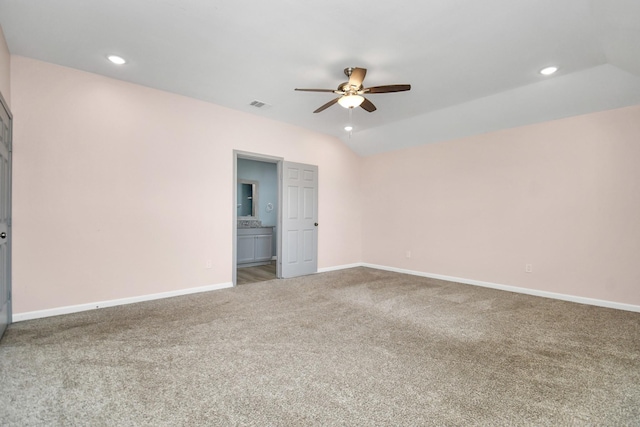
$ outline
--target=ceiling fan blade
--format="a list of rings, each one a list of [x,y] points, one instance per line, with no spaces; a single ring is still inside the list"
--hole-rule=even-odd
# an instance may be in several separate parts
[[[304,89],[296,88],[293,90],[299,91],[318,92],[335,92],[335,90],[329,89]]]
[[[391,85],[379,86],[367,88],[362,91],[365,93],[369,93],[373,94],[378,93],[387,93],[396,92],[407,91],[411,89],[411,84],[398,84],[396,85]]]
[[[338,97],[328,102],[317,109],[312,113],[318,113],[324,110],[337,103],[338,101],[341,97]]]
[[[367,70],[363,68],[353,68],[349,77],[349,86],[360,88],[364,79],[366,75]]]
[[[366,97],[360,106],[361,107],[365,110],[369,112],[372,112],[376,110],[377,109],[373,103],[367,99],[366,100]]]

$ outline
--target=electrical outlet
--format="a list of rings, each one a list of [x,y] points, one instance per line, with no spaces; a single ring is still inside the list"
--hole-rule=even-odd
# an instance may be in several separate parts
[[[411,258],[411,251],[406,251],[406,258]]]
[[[207,260],[206,263],[206,267],[207,269],[211,269],[212,267],[212,260]]]
[[[525,264],[525,272],[530,273],[532,272],[532,264]]]

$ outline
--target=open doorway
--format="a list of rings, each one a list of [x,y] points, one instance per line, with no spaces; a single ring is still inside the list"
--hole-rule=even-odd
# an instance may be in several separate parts
[[[12,237],[11,228],[11,212],[12,142],[12,116],[8,107],[1,93],[0,94],[0,339],[6,328],[12,321],[11,277],[11,246]]]
[[[234,192],[234,274],[233,280],[235,285],[241,285],[270,280],[280,277],[279,266],[277,261],[280,248],[279,236],[281,197],[280,171],[282,159],[250,153],[234,152],[235,179]]]

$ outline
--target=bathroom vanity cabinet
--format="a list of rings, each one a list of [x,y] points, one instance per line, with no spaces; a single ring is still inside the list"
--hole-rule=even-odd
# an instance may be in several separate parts
[[[237,263],[238,267],[246,267],[266,264],[270,262],[272,257],[272,245],[273,227],[260,227],[258,228],[238,228],[237,233]]]

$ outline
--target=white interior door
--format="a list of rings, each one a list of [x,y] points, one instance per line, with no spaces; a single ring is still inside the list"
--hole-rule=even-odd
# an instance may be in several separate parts
[[[282,193],[283,197],[282,230],[281,270],[281,277],[287,278],[317,273],[318,187],[318,166],[287,162],[283,162]]]
[[[11,117],[4,101],[0,96],[0,338],[11,321],[11,246],[10,242],[11,238],[11,154],[12,136]]]

